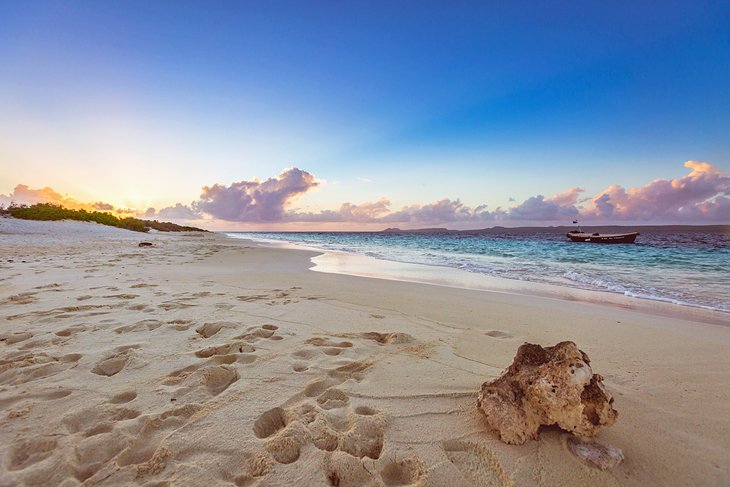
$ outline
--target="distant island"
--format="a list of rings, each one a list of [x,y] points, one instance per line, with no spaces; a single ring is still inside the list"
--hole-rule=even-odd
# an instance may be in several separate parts
[[[170,222],[160,222],[156,220],[144,220],[131,217],[121,218],[107,212],[68,209],[62,206],[48,203],[39,203],[31,206],[23,205],[18,206],[12,205],[7,208],[0,208],[0,214],[20,219],[49,221],[66,220],[72,220],[92,222],[139,232],[147,232],[151,229],[163,232],[178,232],[187,231],[206,232],[208,231],[195,227],[178,225]]]
[[[571,226],[557,226],[539,227],[535,226],[523,227],[507,227],[497,226],[488,228],[465,230],[452,230],[445,228],[433,228],[411,229],[388,228],[374,233],[391,234],[425,234],[436,235],[440,234],[449,235],[459,234],[466,235],[526,234],[533,233],[565,233],[576,228],[575,224]],[[637,231],[641,232],[664,233],[730,233],[730,225],[634,225],[630,226],[612,225],[590,226],[580,225],[584,232],[591,233],[621,233]]]

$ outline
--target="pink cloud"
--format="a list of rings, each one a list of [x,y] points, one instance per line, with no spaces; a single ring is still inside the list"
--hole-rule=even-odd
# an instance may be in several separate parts
[[[534,196],[529,198],[520,204],[507,210],[506,212],[496,215],[500,220],[513,221],[562,221],[571,220],[578,216],[579,211],[575,204],[575,200],[577,200],[577,193],[566,194],[574,190],[569,190],[565,192],[548,199],[541,195]],[[552,198],[557,197],[557,201]]]
[[[292,168],[284,171],[276,177],[270,178],[262,182],[256,180],[235,182],[228,186],[217,184],[210,187],[204,186],[200,199],[194,204],[194,210],[206,213],[217,219],[238,222],[274,222],[283,220],[286,216],[286,208],[296,196],[303,194],[318,185],[313,175],[297,168]]]
[[[110,211],[114,210],[114,206],[110,204],[102,202],[96,202],[92,204],[92,206],[95,210],[102,211]]]
[[[156,212],[155,212],[153,208],[149,208],[144,214],[146,218],[155,218],[175,221],[178,220],[197,220],[203,217],[201,213],[195,210],[190,206],[178,203],[173,206],[163,208]]]
[[[584,189],[574,187],[549,197],[541,195],[532,196],[507,209],[499,208],[489,211],[485,205],[471,207],[456,199],[446,198],[426,204],[414,204],[394,209],[387,198],[357,204],[346,202],[336,209],[317,212],[301,212],[291,207],[296,198],[317,187],[318,183],[312,174],[297,168],[287,169],[277,176],[261,181],[256,180],[235,182],[228,186],[219,184],[203,187],[201,197],[189,205],[177,204],[157,211],[151,208],[137,216],[175,220],[190,220],[211,219],[232,222],[267,224],[318,223],[394,224],[417,225],[452,224],[457,225],[518,222],[534,224],[547,223],[566,223],[576,218],[596,223],[626,222],[649,223],[730,223],[730,178],[709,163],[689,161],[683,165],[691,171],[685,177],[669,180],[658,179],[641,187],[628,189],[614,183],[592,198],[581,198]],[[99,209],[132,214],[137,211],[120,209],[102,202],[83,204],[50,188],[34,190],[19,184],[10,195],[0,195],[0,204],[51,202],[73,208]]]
[[[556,194],[545,200],[556,204],[562,207],[567,207],[576,205],[578,203],[578,199],[581,193],[585,192],[585,190],[578,187],[574,187],[567,190],[561,193]]]
[[[284,217],[288,221],[386,223],[417,223],[494,222],[527,222],[564,223],[575,218],[604,223],[633,221],[654,223],[693,222],[699,223],[730,222],[730,179],[714,166],[705,162],[689,161],[684,164],[691,172],[686,176],[671,180],[658,179],[642,187],[626,189],[618,184],[611,185],[593,198],[580,198],[585,189],[575,187],[546,198],[542,195],[533,196],[508,209],[498,208],[492,211],[486,210],[486,206],[468,207],[459,200],[445,199],[423,205],[416,204],[403,207],[399,210],[391,210],[389,201],[384,198],[376,202],[357,204],[345,203],[337,210],[329,210],[318,213],[289,213]]]
[[[9,195],[0,194],[0,204],[7,206],[13,203],[20,205],[24,204],[31,205],[39,203],[50,203],[62,205],[68,208],[75,209],[94,209],[94,204],[85,204],[77,201],[69,196],[61,194],[49,187],[38,189],[32,189],[23,184],[18,184]],[[104,203],[95,203],[103,205]]]
[[[671,222],[688,221],[713,222],[730,221],[726,195],[730,195],[730,178],[721,173],[717,168],[707,162],[686,161],[684,166],[691,170],[689,174],[680,178],[669,180],[657,179],[641,187],[626,189],[617,184],[611,185],[596,196],[582,212],[583,217],[605,221],[638,221]]]
[[[394,211],[390,209],[390,201],[384,198],[374,202],[367,202],[359,204],[343,203],[338,210],[325,210],[318,213],[299,213],[293,212],[286,215],[286,220],[294,222],[347,222],[370,223],[404,223],[409,222],[432,223],[438,223],[487,220],[491,219],[489,212],[485,212],[483,206],[472,209],[466,206],[458,200],[445,199],[424,205],[413,204]]]

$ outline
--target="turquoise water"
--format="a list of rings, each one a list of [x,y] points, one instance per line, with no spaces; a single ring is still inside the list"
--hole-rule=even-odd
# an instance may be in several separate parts
[[[730,234],[642,234],[635,245],[603,245],[568,242],[563,233],[544,233],[509,235],[344,233],[267,233],[229,233],[235,237],[284,241],[317,249],[353,252],[384,260],[450,267],[497,277],[624,294],[633,297],[730,312]]]

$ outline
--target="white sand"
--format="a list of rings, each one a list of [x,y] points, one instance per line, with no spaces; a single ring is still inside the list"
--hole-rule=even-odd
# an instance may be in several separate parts
[[[266,248],[212,234],[140,234],[97,225],[68,222],[24,222],[0,218],[0,459],[0,485],[128,485],[610,485],[727,485],[730,481],[730,327],[581,302],[321,273],[309,271],[311,252]],[[553,428],[543,431],[539,440],[520,446],[504,445],[487,428],[474,403],[480,383],[498,375],[524,340],[548,345],[571,339],[590,355],[594,369],[614,394],[619,415],[617,425],[601,433],[598,440],[623,449],[627,459],[617,468],[604,472],[581,463],[566,448],[566,434]],[[380,344],[370,332],[408,334],[409,341]],[[137,248],[141,240],[153,242],[154,248]]]

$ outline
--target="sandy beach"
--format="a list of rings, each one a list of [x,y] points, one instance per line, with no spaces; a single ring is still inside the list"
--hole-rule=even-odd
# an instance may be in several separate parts
[[[270,247],[213,233],[143,234],[81,222],[37,222],[0,218],[0,485],[248,485],[357,486],[361,485],[478,486],[648,486],[709,486],[730,484],[730,322],[723,314],[709,315],[659,303],[646,307],[507,292],[494,292],[311,271],[316,252]],[[624,450],[625,462],[605,472],[579,461],[566,447],[567,432],[544,427],[538,440],[519,446],[503,444],[474,405],[481,383],[498,376],[523,342],[551,345],[570,339],[590,356],[593,370],[603,376],[619,413],[617,424],[599,433],[598,440]],[[139,241],[150,241],[154,247],[138,248]]]

